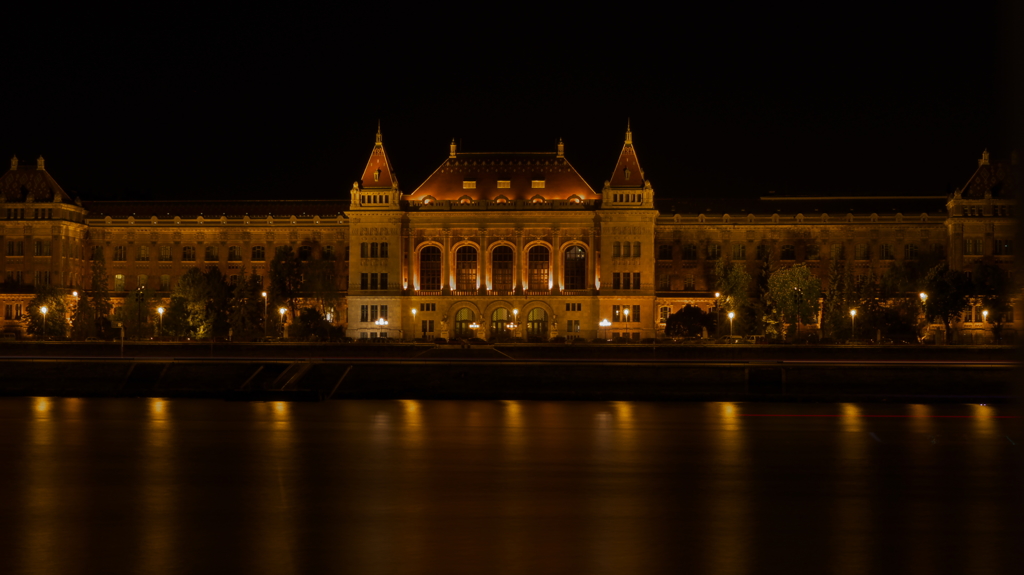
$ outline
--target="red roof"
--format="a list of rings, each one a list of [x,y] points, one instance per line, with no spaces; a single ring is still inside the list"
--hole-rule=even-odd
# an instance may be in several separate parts
[[[376,142],[362,176],[360,183],[363,188],[382,188],[391,189],[397,186],[397,178],[395,175],[382,143],[382,137],[379,127],[376,136]]]
[[[405,199],[419,201],[430,195],[436,200],[457,200],[465,196],[475,200],[494,200],[502,196],[510,200],[528,200],[538,195],[547,200],[566,200],[575,195],[582,200],[595,200],[600,198],[567,160],[556,152],[534,153],[456,153],[450,157],[422,184]],[[534,181],[543,182],[543,187],[534,187]]]
[[[72,202],[72,199],[39,163],[35,165],[27,165],[19,164],[15,157],[12,161],[11,169],[0,177],[0,195],[5,200],[11,202],[25,202],[30,195],[33,201],[40,202],[53,202],[58,196],[62,202]]]
[[[610,187],[629,188],[642,188],[644,185],[644,175],[637,158],[632,142],[632,133],[627,123],[626,139],[618,160],[614,171],[609,181]]]

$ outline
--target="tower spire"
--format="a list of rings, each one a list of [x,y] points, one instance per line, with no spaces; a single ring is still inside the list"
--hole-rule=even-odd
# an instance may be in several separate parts
[[[382,135],[380,127],[380,122],[378,120],[378,129],[376,133],[375,143],[368,162],[362,176],[360,183],[363,188],[397,188],[397,180],[387,155],[384,149],[382,141]]]
[[[627,127],[625,139],[625,143],[628,145],[632,145],[632,134],[630,124],[630,118],[627,117]]]
[[[630,120],[627,117],[627,127],[624,144],[622,149],[614,171],[608,185],[613,187],[636,188],[641,188],[645,186],[644,174],[639,165],[635,150],[633,146]]]

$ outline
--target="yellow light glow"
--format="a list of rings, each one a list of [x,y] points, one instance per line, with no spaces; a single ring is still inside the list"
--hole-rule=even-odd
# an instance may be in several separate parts
[[[49,411],[51,406],[50,398],[42,397],[37,397],[34,402],[34,406],[36,410],[42,413],[45,413]]]
[[[727,315],[730,320],[732,320],[734,317],[735,316],[734,312],[729,311]]]
[[[851,309],[850,311],[850,315],[853,317],[855,317],[857,315],[857,311],[855,309]]]
[[[160,315],[161,315],[165,312],[165,308],[159,306],[157,310]]]
[[[48,308],[45,306],[43,306],[39,308],[40,312],[45,315],[48,311]]]
[[[266,291],[263,291],[261,294],[261,295],[263,298],[267,298],[268,295]]]

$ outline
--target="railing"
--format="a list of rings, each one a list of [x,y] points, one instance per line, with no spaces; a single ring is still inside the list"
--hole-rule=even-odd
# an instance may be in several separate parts
[[[577,296],[590,295],[590,290],[584,289],[579,289],[569,290],[567,289],[562,291],[562,295],[569,296]]]
[[[478,291],[474,289],[472,290],[452,290],[452,295],[459,296],[471,296],[478,295]]]
[[[488,290],[488,295],[495,296],[514,296],[514,290]]]
[[[526,290],[525,293],[528,296],[545,296],[551,294],[551,290]]]

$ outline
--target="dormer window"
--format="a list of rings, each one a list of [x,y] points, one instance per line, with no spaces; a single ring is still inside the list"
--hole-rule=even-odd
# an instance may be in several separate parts
[[[462,204],[469,204],[473,201],[472,200],[469,195],[464,195],[459,199],[459,203]]]
[[[374,180],[375,182],[379,181],[380,173],[381,175],[381,170],[378,168],[374,173]],[[628,180],[628,176],[627,174],[627,178]]]
[[[507,197],[503,195],[499,195],[495,200],[496,203],[501,204],[506,204],[508,203],[508,199]]]
[[[541,179],[540,180],[534,179],[536,180],[532,180],[532,184],[531,187],[534,188],[545,188],[545,180]]]
[[[498,180],[497,185],[498,189],[509,189],[510,187],[510,180]]]
[[[545,201],[543,197],[539,195],[535,195],[530,201],[534,204],[541,204]]]
[[[625,180],[629,181],[631,174],[631,172],[627,166],[625,169],[624,167],[624,174]]]
[[[476,181],[474,180],[464,180],[463,183],[463,189],[475,189],[476,187]]]

